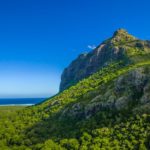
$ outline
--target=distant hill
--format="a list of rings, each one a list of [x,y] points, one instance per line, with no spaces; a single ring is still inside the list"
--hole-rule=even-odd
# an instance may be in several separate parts
[[[114,33],[113,37],[105,41],[92,52],[79,56],[64,72],[62,76],[61,89],[63,91],[39,104],[21,110],[13,111],[0,111],[0,148],[10,150],[74,150],[124,150],[128,149],[139,150],[143,150],[150,149],[150,42],[140,40],[127,33],[124,29],[119,29]]]

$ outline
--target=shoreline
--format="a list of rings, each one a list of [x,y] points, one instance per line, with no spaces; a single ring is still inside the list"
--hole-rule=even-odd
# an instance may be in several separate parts
[[[2,106],[32,106],[36,104],[0,104],[0,108]]]

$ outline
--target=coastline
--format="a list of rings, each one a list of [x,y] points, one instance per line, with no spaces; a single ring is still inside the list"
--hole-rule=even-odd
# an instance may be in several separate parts
[[[0,104],[0,108],[2,106],[32,106],[36,104]]]
[[[3,106],[32,106],[43,101],[43,100],[47,98],[0,98],[0,107]]]

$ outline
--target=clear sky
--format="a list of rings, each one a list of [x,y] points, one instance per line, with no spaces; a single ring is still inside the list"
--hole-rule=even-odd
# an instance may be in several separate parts
[[[114,31],[119,28],[124,28],[137,37],[144,39],[150,39],[150,0],[12,0],[1,0],[0,3],[0,97],[48,97],[58,91],[61,73],[63,70],[77,55],[86,51],[90,51],[91,48],[100,43],[105,39],[111,36]]]

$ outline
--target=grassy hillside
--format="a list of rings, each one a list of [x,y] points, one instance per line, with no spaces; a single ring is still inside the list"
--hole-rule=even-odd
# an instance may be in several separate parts
[[[27,106],[0,106],[0,112],[5,112],[3,113],[10,111],[8,112],[12,112],[23,109]]]

